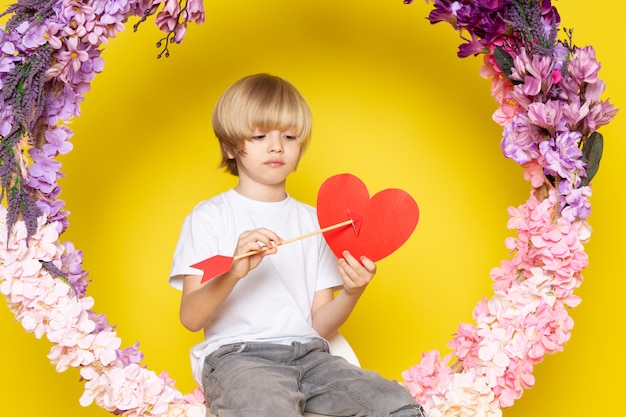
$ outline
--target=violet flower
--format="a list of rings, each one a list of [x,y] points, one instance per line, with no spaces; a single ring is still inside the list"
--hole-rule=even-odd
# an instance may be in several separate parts
[[[136,342],[135,344],[129,347],[122,349],[118,349],[116,353],[118,359],[122,362],[123,366],[128,366],[132,364],[136,364],[140,363],[143,359],[144,355],[139,349],[139,342]]]
[[[33,148],[28,151],[33,161],[33,162],[28,168],[29,177],[27,183],[31,188],[39,190],[45,194],[51,193],[57,186],[56,180],[61,177],[60,169],[61,167],[61,163],[51,158],[41,150],[36,148]]]
[[[76,250],[73,243],[65,241],[64,246],[65,251],[61,257],[62,265],[61,269],[65,275],[66,278],[73,289],[77,297],[81,298],[85,296],[87,287],[89,281],[87,281],[88,272],[82,269],[83,255],[81,250]],[[94,320],[102,329],[111,327],[104,317],[100,319],[93,317]]]

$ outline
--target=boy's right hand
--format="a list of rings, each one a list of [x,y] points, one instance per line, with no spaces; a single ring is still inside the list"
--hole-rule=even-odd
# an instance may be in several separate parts
[[[284,241],[277,234],[270,230],[262,228],[252,230],[243,232],[239,237],[234,256],[240,255],[252,251],[259,251],[256,254],[233,261],[230,271],[236,279],[243,279],[250,271],[258,266],[265,256],[277,253],[277,247]]]

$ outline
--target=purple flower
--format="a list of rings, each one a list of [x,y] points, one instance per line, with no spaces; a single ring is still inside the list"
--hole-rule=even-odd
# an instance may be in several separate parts
[[[13,114],[12,107],[7,105],[3,107],[0,111],[0,136],[6,137],[12,132],[14,120]]]
[[[563,68],[564,63],[569,56],[570,51],[566,46],[559,42],[555,45],[552,56],[554,60],[555,64],[555,68],[559,69]]]
[[[26,49],[35,49],[40,46],[48,42],[48,40],[44,37],[44,33],[46,33],[46,28],[44,24],[39,24],[30,28],[24,35],[22,39],[22,43]]]
[[[52,159],[41,150],[36,148],[31,148],[29,153],[34,163],[28,167],[29,178],[28,179],[27,185],[35,189],[39,190],[45,194],[51,193],[56,186],[57,188],[56,180],[62,176],[60,172],[61,163]]]
[[[67,121],[74,117],[79,117],[81,113],[79,103],[84,102],[84,97],[73,88],[70,84],[59,81],[51,83],[52,90],[48,96],[47,101],[47,124],[51,126],[55,125],[60,121]]]
[[[433,24],[446,21],[457,30],[469,33],[470,39],[462,38],[467,42],[459,46],[458,57],[466,57],[483,53],[489,53],[491,45],[497,43],[508,30],[504,18],[507,9],[512,2],[508,0],[495,0],[457,1],[442,0],[434,2],[434,8],[430,13],[428,19]]]
[[[531,161],[532,159],[528,150],[520,146],[516,141],[515,131],[511,125],[505,125],[503,133],[503,138],[501,141],[501,146],[504,156],[515,161],[517,163],[521,165],[525,164]]]
[[[109,323],[104,314],[97,314],[91,310],[87,311],[90,320],[92,320],[96,325],[92,333],[97,334],[102,332],[114,328]]]
[[[585,219],[589,217],[591,211],[589,198],[592,194],[590,186],[584,186],[579,188],[571,188],[567,191],[563,189],[559,188],[559,192],[565,197],[565,204],[561,212],[564,218],[572,222],[578,218]]]
[[[501,142],[501,146],[504,156],[513,160],[521,165],[536,159],[540,156],[537,143],[544,139],[537,127],[531,124],[526,113],[520,113],[514,117],[512,123],[504,126],[503,134],[503,138]]]
[[[487,45],[487,42],[483,40],[478,40],[474,39],[459,46],[459,51],[457,55],[462,58],[468,57],[474,55],[489,53],[490,51]]]
[[[0,76],[4,76],[4,75],[12,72],[16,62],[22,60],[19,55],[19,51],[16,46],[20,39],[12,39],[17,37],[13,36],[2,31],[0,31],[1,46],[0,47]],[[0,80],[0,87],[4,84],[1,77]]]
[[[119,349],[116,351],[117,357],[122,363],[125,367],[131,364],[136,364],[140,363],[143,359],[144,355],[139,349],[139,342],[136,342],[134,345],[123,349]]]
[[[71,130],[65,126],[60,126],[58,127],[51,127],[46,130],[45,137],[47,143],[42,146],[43,153],[53,158],[59,154],[66,154],[72,150],[73,146],[69,141],[73,134]]]
[[[431,24],[433,24],[446,21],[452,25],[455,29],[459,29],[459,26],[457,24],[457,11],[463,7],[461,3],[457,1],[452,1],[442,0],[440,1],[435,1],[434,4],[435,9],[431,11],[428,17]]]
[[[83,257],[82,251],[75,249],[73,243],[69,242],[65,242],[64,245],[65,249],[64,253],[61,257],[62,265],[62,270],[66,276],[70,284],[79,298],[84,297],[88,283],[86,279],[88,275],[87,271],[84,271],[82,267]],[[93,317],[94,321],[98,324],[101,330],[111,327],[103,317]]]
[[[48,223],[56,222],[57,227],[57,231],[60,235],[66,230],[69,225],[67,218],[69,212],[62,210],[65,206],[65,202],[63,200],[59,200],[44,197],[37,200],[36,204],[44,215],[48,218]],[[60,191],[60,186],[55,189]]]
[[[578,144],[581,137],[581,133],[577,131],[573,132],[568,131],[558,134],[556,138],[551,138],[547,141],[544,141],[539,144],[539,150],[545,161],[544,170],[548,175],[561,178],[569,182],[574,186],[580,185],[580,177],[584,175],[584,164],[581,158],[583,153],[579,148]]]

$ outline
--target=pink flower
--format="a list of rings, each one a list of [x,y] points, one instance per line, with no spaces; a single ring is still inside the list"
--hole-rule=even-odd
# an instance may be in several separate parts
[[[86,406],[94,402],[106,410],[113,412],[123,412],[125,416],[142,416],[148,413],[152,416],[167,416],[170,408],[177,409],[182,402],[182,394],[172,387],[172,381],[165,375],[158,376],[154,373],[136,364],[131,364],[125,367],[113,366],[105,369],[100,373],[91,367],[81,368],[81,376],[86,380],[84,392],[80,400],[81,405]]]
[[[591,103],[588,116],[584,120],[585,125],[587,131],[591,132],[595,132],[601,127],[609,123],[614,117],[618,111],[612,104],[607,101],[602,101],[604,102]]]
[[[591,100],[587,100],[581,106],[579,97],[575,97],[570,103],[563,105],[563,115],[567,123],[568,128],[575,128],[576,125],[587,116],[589,112],[589,108],[591,104]]]
[[[205,399],[203,390],[198,387],[196,388],[195,388],[191,394],[186,394],[183,396],[183,400],[187,403],[192,404],[203,404],[205,403]]]
[[[53,343],[60,344],[67,346],[73,346],[78,345],[78,339],[87,335],[95,330],[95,324],[90,318],[87,310],[93,306],[93,299],[90,297],[77,299],[67,291],[67,296],[63,301],[57,304],[55,310],[50,313],[49,320],[49,328],[47,334],[48,339]],[[65,283],[64,287],[69,288]]]
[[[475,326],[470,324],[463,323],[458,326],[457,332],[452,340],[448,343],[448,347],[452,348],[455,356],[463,361],[469,356],[476,356],[474,352],[477,348],[477,343],[480,339],[477,334]]]
[[[136,409],[143,405],[144,378],[142,374],[142,368],[135,364],[130,365],[132,366],[122,368],[116,367],[106,369],[100,374],[91,367],[85,367],[81,369],[80,374],[87,381],[85,384],[85,391],[79,401],[81,405],[85,407],[94,402],[107,411],[114,412],[118,410],[124,411]]]
[[[498,400],[482,375],[473,370],[471,371],[453,375],[445,389],[433,395],[427,405],[428,413],[429,417],[501,417],[502,413]]]
[[[402,376],[406,385],[414,398],[420,403],[426,402],[433,393],[438,391],[450,380],[452,373],[451,369],[446,365],[450,359],[449,355],[440,360],[440,354],[436,351],[431,351],[426,353],[422,354],[422,362],[418,365],[414,366],[408,370],[403,372]]]
[[[516,361],[512,361],[504,375],[499,380],[498,386],[494,387],[494,392],[497,397],[502,408],[506,408],[512,406],[515,400],[519,399],[522,395],[524,389],[528,389],[534,387],[533,367],[532,363],[526,360],[520,360]]]
[[[491,94],[500,107],[493,114],[492,119],[501,126],[504,126],[511,123],[514,117],[522,110],[518,103],[512,98],[513,85],[502,73],[495,65],[493,55],[484,55],[484,64],[480,69],[480,73],[483,78],[491,78]]]
[[[203,1],[199,0],[189,0],[186,10],[188,15],[187,22],[195,22],[196,24],[200,24],[204,23],[206,17],[204,10],[204,5]]]
[[[512,99],[511,101],[503,103],[502,106],[495,111],[492,116],[492,120],[498,124],[504,126],[510,124],[513,120],[516,115],[521,111],[521,107],[516,104]]]
[[[543,171],[543,167],[535,161],[532,161],[524,165],[523,178],[531,183],[533,188],[539,188],[547,182],[547,179]]]
[[[553,74],[554,62],[552,57],[537,55],[529,57],[525,49],[522,49],[519,55],[514,57],[514,66],[512,69],[511,79],[521,82],[514,87],[513,96],[518,103],[525,109],[530,103],[535,101],[535,96],[538,96],[540,92],[546,93],[552,86],[554,78]]]
[[[554,100],[547,100],[549,101],[531,103],[528,107],[528,120],[535,125],[543,128],[552,133],[556,132],[557,125],[560,123],[562,115],[561,102]]]
[[[179,2],[176,0],[163,0],[158,3],[164,3],[164,6],[158,14],[155,20],[155,24],[164,32],[170,32],[174,30],[178,23],[180,8]]]
[[[514,263],[509,260],[502,260],[500,267],[493,268],[490,272],[490,276],[494,282],[493,286],[494,292],[504,292],[518,281],[518,277],[523,276],[516,267]]]
[[[554,70],[551,72],[551,80],[553,85],[555,85],[559,83],[562,79],[562,74],[560,68],[556,69],[552,69]]]
[[[574,80],[580,85],[584,83],[593,84],[597,82],[598,78],[598,73],[600,69],[600,64],[596,61],[594,48],[590,46],[576,49],[572,57],[571,62],[569,65],[569,71]]]
[[[504,346],[503,341],[499,341],[495,339],[483,339],[480,344],[481,346],[478,352],[478,356],[481,362],[480,366],[481,371],[485,372],[487,384],[492,387],[497,385],[497,378],[505,374],[506,369],[510,362],[510,359],[504,350]],[[505,336],[505,329],[494,329],[490,332],[490,336],[502,333],[499,337]]]

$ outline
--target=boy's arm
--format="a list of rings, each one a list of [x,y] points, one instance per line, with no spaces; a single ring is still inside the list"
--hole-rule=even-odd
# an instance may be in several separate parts
[[[343,279],[343,290],[333,299],[333,290],[330,288],[316,292],[313,302],[312,311],[312,324],[315,330],[323,337],[327,339],[333,336],[350,315],[367,286],[376,273],[376,264],[366,257],[362,257],[360,262],[347,251],[343,252],[344,258],[339,259],[338,266]]]
[[[195,332],[203,329],[211,322],[234,287],[238,280],[230,271],[201,284],[201,275],[185,275],[183,278],[183,288],[180,309],[180,319],[182,324],[191,331]]]
[[[263,228],[244,232],[240,235],[234,256],[259,249],[261,244],[269,248],[254,255],[245,257],[233,262],[229,271],[202,284],[200,275],[184,275],[183,280],[183,286],[180,310],[180,319],[183,325],[188,329],[195,332],[203,329],[214,319],[226,299],[230,294],[238,281],[246,277],[249,271],[255,268],[265,256],[276,253],[277,249],[272,245],[279,244],[283,240],[273,232]]]

